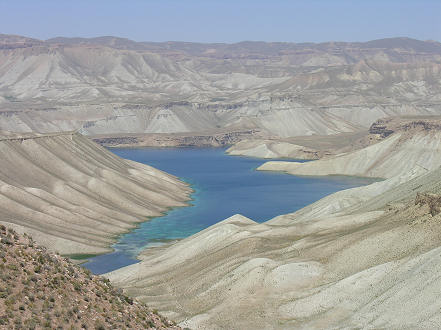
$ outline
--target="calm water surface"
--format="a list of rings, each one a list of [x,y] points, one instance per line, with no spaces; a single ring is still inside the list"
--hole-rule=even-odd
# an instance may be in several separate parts
[[[281,173],[255,171],[265,160],[245,157],[227,156],[223,148],[169,148],[165,149],[143,148],[141,149],[110,149],[116,154],[121,157],[150,165],[179,177],[190,184],[195,191],[192,197],[191,206],[173,209],[165,215],[143,223],[136,229],[129,233],[122,235],[114,246],[115,252],[89,259],[83,266],[98,274],[106,272],[137,262],[136,257],[144,247],[159,245],[171,240],[182,239],[235,214],[239,213],[261,223],[278,215],[295,211],[335,191],[368,184],[374,180],[341,176],[323,177],[298,177]]]

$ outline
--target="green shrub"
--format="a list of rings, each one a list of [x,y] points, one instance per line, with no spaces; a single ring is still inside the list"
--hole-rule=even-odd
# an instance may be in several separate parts
[[[105,328],[103,324],[99,321],[96,321],[95,325],[95,329],[98,330],[105,330]]]
[[[76,291],[81,291],[81,284],[79,282],[75,281],[73,282],[73,286]]]

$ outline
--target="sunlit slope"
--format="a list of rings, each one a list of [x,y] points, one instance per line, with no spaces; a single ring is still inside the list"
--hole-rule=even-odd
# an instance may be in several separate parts
[[[437,311],[441,306],[441,302],[433,293],[441,282],[439,252],[441,243],[440,214],[430,215],[428,204],[415,205],[414,200],[417,192],[428,191],[441,193],[440,169],[401,184],[393,184],[385,191],[378,191],[382,198],[374,203],[374,210],[364,210],[359,206],[348,213],[341,209],[336,214],[324,204],[317,204],[314,212],[324,208],[319,217],[303,213],[281,216],[267,223],[259,224],[238,215],[217,224],[162,251],[149,251],[141,263],[123,268],[107,275],[115,284],[126,289],[127,293],[149,301],[158,309],[180,321],[182,325],[201,329],[226,328],[234,327],[239,329],[260,328],[279,329],[295,327],[302,328],[345,327],[386,327],[391,328],[440,326],[441,319]],[[340,197],[332,195],[327,200]]]
[[[189,188],[174,177],[151,167],[122,159],[77,133],[58,133],[47,135],[10,135],[0,137],[0,222],[12,227],[21,232],[31,233],[37,242],[63,253],[98,253],[108,251],[109,243],[115,239],[116,235],[133,228],[134,224],[145,220],[150,216],[156,216],[173,206],[182,206],[189,193]]]
[[[256,328],[279,329],[293,328],[308,329],[339,328],[439,328],[441,301],[436,293],[441,281],[441,225],[441,164],[439,145],[441,140],[437,120],[395,120],[378,123],[376,131],[379,135],[390,134],[369,147],[377,147],[369,156],[363,148],[360,153],[349,153],[343,164],[350,163],[357,156],[366,156],[355,163],[376,170],[375,175],[385,173],[386,180],[332,194],[294,213],[280,216],[260,224],[240,215],[236,215],[164,249],[150,249],[141,255],[141,263],[123,268],[107,274],[109,279],[132,295],[151,303],[160,310],[178,320],[182,326],[204,329],[245,329]],[[341,169],[347,171],[355,167],[349,165]],[[339,159],[347,156],[338,156],[327,160]],[[372,157],[375,165],[368,163]]]
[[[256,140],[242,140],[226,150],[229,155],[237,155],[262,158],[282,158],[305,159],[318,159],[318,153],[316,150],[291,143],[279,141],[254,139]]]
[[[99,276],[93,275],[87,270],[37,244],[27,235],[21,236],[10,228],[0,225],[0,253],[2,258],[0,284],[0,309],[3,313],[0,319],[0,329],[30,328],[35,329],[79,328],[104,329],[110,328],[149,329],[181,329],[172,322],[165,319],[144,305],[124,295],[110,285],[108,281]]]
[[[85,134],[212,132],[257,129],[271,136],[285,137],[316,134],[325,135],[356,131],[368,127],[379,118],[400,115],[432,115],[441,113],[441,47],[439,43],[400,38],[380,40],[364,43],[327,43],[319,44],[259,43],[249,42],[234,44],[160,43],[140,43],[112,37],[85,39],[59,38],[43,41],[14,36],[0,35],[0,130],[51,132],[80,129]]]
[[[257,168],[261,170],[284,171],[291,174],[302,175],[347,175],[386,178],[390,178],[402,173],[406,173],[414,169],[423,172],[437,168],[441,165],[441,126],[439,120],[421,119],[410,120],[400,119],[403,123],[388,137],[377,143],[358,150],[306,163],[270,161]]]

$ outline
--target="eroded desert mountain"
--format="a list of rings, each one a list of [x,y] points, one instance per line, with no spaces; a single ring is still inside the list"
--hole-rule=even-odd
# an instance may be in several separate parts
[[[58,38],[42,41],[17,36],[1,35],[0,41],[0,129],[14,131],[54,132],[80,129],[84,134],[175,133],[213,133],[250,130],[268,136],[284,137],[315,134],[324,135],[368,129],[376,119],[396,115],[428,115],[441,113],[440,97],[441,44],[430,41],[421,41],[405,38],[385,39],[362,43],[343,43],[335,42],[316,44],[245,42],[234,44],[204,44],[175,42],[159,43],[146,43],[111,37],[87,39],[75,38]]]
[[[31,234],[37,242],[62,254],[95,254],[112,251],[109,247],[117,235],[133,229],[135,225],[151,217],[160,215],[172,206],[184,206],[191,189],[177,178],[149,166],[120,158],[81,135],[73,132],[47,134],[16,134],[12,133],[0,135],[0,223],[23,233]]]
[[[164,313],[184,326],[198,329],[263,328],[269,329],[378,328],[438,328],[441,324],[439,311],[441,301],[436,293],[441,281],[440,272],[441,170],[439,124],[438,120],[420,118],[379,121],[370,132],[378,141],[361,149],[298,165],[294,164],[291,171],[287,162],[281,162],[283,169],[297,174],[296,168],[312,169],[309,174],[329,174],[329,168],[340,174],[382,176],[388,179],[365,186],[336,192],[294,213],[279,216],[264,223],[258,223],[241,215],[235,215],[175,244],[163,249],[151,250],[142,254],[140,263],[122,268],[105,275],[115,284],[131,295],[151,303]],[[277,169],[274,162],[264,166]]]
[[[228,146],[229,154],[268,158],[298,158],[311,162],[268,161],[257,169],[306,176],[346,175],[376,178],[376,183],[333,193],[293,213],[280,215],[262,224],[237,214],[186,238],[143,251],[139,262],[104,275],[129,295],[149,304],[184,327],[206,329],[441,328],[439,289],[441,285],[441,204],[441,43],[399,37],[360,43],[331,42],[318,44],[243,42],[235,44],[205,44],[178,42],[150,43],[112,37],[86,38],[56,38],[44,41],[18,36],[0,35],[0,172],[0,224],[30,235],[40,244],[64,254],[107,253],[115,237],[151,217],[159,216],[172,207],[185,206],[192,189],[175,177],[151,167],[120,158],[91,140],[107,146]],[[20,243],[14,232],[1,227],[2,236]]]

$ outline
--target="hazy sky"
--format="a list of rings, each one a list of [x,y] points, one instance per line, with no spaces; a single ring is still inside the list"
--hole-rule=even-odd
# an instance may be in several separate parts
[[[244,40],[281,41],[303,42],[308,41],[317,42],[334,40],[343,41],[363,41],[387,37],[404,36],[425,40],[430,39],[441,41],[441,0],[309,0],[299,1],[269,0],[265,1],[255,0],[79,0],[0,0],[0,33],[17,34],[43,39],[59,36],[74,36],[89,37],[107,35],[125,37],[139,41],[167,41],[236,42]]]

